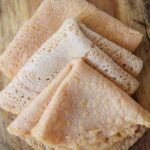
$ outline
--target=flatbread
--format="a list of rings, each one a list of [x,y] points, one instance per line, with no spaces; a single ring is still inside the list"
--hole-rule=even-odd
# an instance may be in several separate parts
[[[55,149],[47,145],[45,145],[36,140],[30,136],[30,132],[37,122],[38,122],[44,111],[49,102],[50,97],[53,95],[54,95],[54,93],[62,81],[69,72],[71,68],[71,66],[70,64],[64,68],[61,72],[51,83],[48,87],[44,89],[36,99],[21,113],[9,127],[9,132],[14,134],[22,138],[31,146],[35,149],[38,150],[53,150]],[[145,132],[146,128],[140,128],[138,132],[134,133],[136,134],[132,137],[128,138],[122,142],[121,142],[113,147],[115,148],[111,148],[111,150],[126,150],[136,142]],[[51,96],[49,96],[50,94]]]
[[[12,79],[13,75],[15,75],[18,70],[21,66],[25,64],[26,61],[30,58],[33,53],[32,52],[39,48],[44,41],[48,38],[49,34],[48,30],[46,30],[35,24],[31,24],[33,23],[30,21],[26,21],[14,39],[9,45],[6,50],[0,57],[0,68],[2,72],[4,72],[9,79]]]
[[[83,34],[78,25],[74,20],[68,18],[64,23],[60,29],[42,45],[40,49],[36,52],[22,69],[18,73],[5,89],[1,91],[0,96],[0,106],[4,109],[13,113],[18,114],[43,90],[56,76],[63,68],[68,62],[76,58],[85,57],[86,61],[112,81],[121,88],[129,94],[133,94],[136,90],[139,84],[137,80],[128,73],[126,72],[113,61],[110,57],[97,47]]]
[[[135,133],[139,126],[143,126],[150,127],[150,117],[149,113],[145,111],[125,93],[121,89],[117,87],[110,81],[103,76],[88,65],[82,60],[77,60],[67,65],[65,69],[59,75],[32,103],[28,108],[27,107],[8,128],[8,130],[11,134],[15,134],[17,136],[27,138],[31,143],[32,139],[30,136],[32,130],[32,135],[41,142],[54,146],[58,144],[56,148],[61,149],[66,148],[65,144],[73,144],[69,149],[74,147],[79,141],[83,147],[86,145],[92,149],[98,149],[97,144],[101,142],[105,146],[102,148],[106,148],[108,144],[110,149],[114,144],[114,147],[123,147],[131,146],[129,142],[127,142],[128,137],[136,139],[139,134]],[[51,92],[49,87],[55,91],[55,93]],[[54,84],[58,89],[53,88]],[[83,137],[88,140],[83,141]],[[106,143],[106,137],[108,138]],[[140,134],[142,131],[140,129]]]
[[[140,127],[133,136],[127,138],[121,142],[118,142],[120,143],[114,145],[110,150],[127,150],[132,146],[144,135],[147,130],[148,129],[144,127]],[[36,140],[32,137],[27,136],[29,137],[25,138],[21,138],[20,136],[21,139],[26,141],[28,145],[29,144],[33,149],[38,150],[58,150],[48,145],[44,144],[43,144],[40,142]]]
[[[62,1],[56,0],[44,0],[38,9],[29,22],[29,26],[25,24],[17,35],[5,51],[0,58],[0,69],[7,75],[12,78],[25,63],[40,46],[43,42],[47,40],[61,25],[66,18],[71,17],[75,17],[79,21],[83,23],[93,30],[99,33],[105,37],[121,46],[126,48],[132,52],[138,46],[142,39],[143,35],[138,32],[131,29],[127,27],[119,21],[107,14],[101,11],[92,4],[84,0],[60,0]]]
[[[36,99],[24,110],[23,111],[15,120],[8,128],[8,129],[10,133],[14,133],[14,135],[18,136],[24,140],[26,140],[29,145],[30,145],[37,150],[53,150],[53,148],[45,145],[37,141],[32,137],[31,136],[30,132],[34,126],[39,120],[48,104],[50,99],[49,94],[54,95],[54,94],[61,82],[66,76],[70,70],[71,69],[71,65],[67,65],[61,72],[61,75],[58,75],[51,83],[48,87],[44,89]],[[15,129],[14,130],[14,131],[11,130]],[[45,101],[42,100],[44,99]]]
[[[146,111],[145,111],[123,92],[104,77],[98,73],[86,64],[81,60],[77,60],[71,63],[66,66],[63,70],[51,83],[48,87],[44,89],[36,99],[32,102],[30,106],[26,108],[8,128],[9,132],[17,136],[25,138],[28,143],[38,150],[50,150],[55,148],[47,145],[43,145],[42,143],[35,140],[31,135],[31,131],[33,128],[39,121],[42,115],[42,118],[39,124],[48,119],[43,116],[48,116],[50,110],[51,100],[53,100],[56,95],[60,96],[62,94],[57,94],[57,91],[60,91],[60,86],[64,88],[70,86],[74,88],[74,90],[72,89],[70,94],[73,99],[79,99],[79,103],[81,104],[80,109],[84,109],[85,104],[88,104],[83,101],[89,97],[94,101],[98,101],[96,99],[100,97],[99,101],[103,100],[102,95],[104,95],[105,99],[103,104],[104,104],[100,110],[104,113],[103,108],[109,111],[107,108],[110,100],[112,101],[110,107],[115,105],[114,109],[120,111],[117,112],[117,119],[121,117],[121,122],[120,126],[125,124],[126,120],[128,120],[130,125],[135,123],[135,119],[141,125],[145,125],[139,122],[142,122],[146,124],[150,124],[145,122],[146,120],[149,121],[150,117]],[[118,142],[111,146],[111,150],[126,150],[131,146],[145,133],[146,129],[145,127],[141,127],[136,130],[136,132],[131,135],[123,140]],[[96,98],[89,96],[85,98],[78,98],[78,93],[81,89],[81,93],[83,92],[82,89],[86,90],[89,88],[92,94],[100,95]],[[71,81],[67,79],[71,75],[69,74],[73,75],[73,82],[74,86],[70,85]],[[70,105],[69,110],[71,109],[72,111],[64,114],[69,114],[74,115],[73,111],[72,107],[74,108],[75,106]],[[94,114],[95,107],[102,104],[96,105],[88,105],[94,107],[94,110],[88,112],[93,112],[93,114],[97,118],[96,116],[98,112]],[[100,75],[101,79],[102,77],[101,82],[105,83],[99,83],[95,76]],[[113,123],[119,124],[120,120],[113,120]],[[118,116],[122,114],[122,110],[125,113],[122,121],[122,117]],[[76,84],[80,86],[86,85],[77,90]],[[66,79],[69,85],[62,85]],[[100,91],[97,86],[103,87]],[[102,92],[108,87],[105,94]],[[72,96],[72,92],[76,94],[76,96]],[[90,92],[84,92],[84,97],[86,94]],[[50,126],[43,126],[47,129]],[[95,92],[96,89],[101,92]],[[81,82],[84,78],[85,82]],[[93,93],[92,87],[95,89]],[[40,133],[35,131],[35,134]],[[86,79],[88,75],[89,80]],[[108,95],[110,89],[112,90]],[[65,96],[67,91],[65,89]],[[111,111],[107,113],[112,114]],[[66,101],[66,98],[62,100]],[[65,104],[58,106],[64,106]],[[117,104],[120,107],[116,107]],[[62,114],[60,118],[63,118]],[[49,132],[48,135],[52,135]],[[57,149],[63,149],[62,147]],[[88,80],[90,82],[88,85]],[[61,113],[58,111],[59,115]],[[41,131],[41,129],[43,128],[39,127]],[[61,131],[58,129],[59,133]],[[58,124],[60,123],[56,123],[56,125]],[[112,100],[110,99],[115,98]],[[118,102],[123,101],[125,102]],[[80,113],[83,114],[84,112]],[[116,115],[112,116],[115,117]],[[117,96],[114,95],[117,94]],[[59,110],[59,108],[56,109]],[[86,120],[86,118],[83,119]],[[66,106],[65,109],[66,111]],[[46,107],[46,112],[45,110]],[[132,119],[133,116],[133,121]],[[63,111],[62,112],[63,115]]]
[[[137,132],[132,136],[127,138],[121,142],[120,142],[116,145],[110,149],[108,150],[127,150],[135,144],[145,133],[147,129],[143,127],[139,128],[139,131]],[[26,141],[33,149],[38,150],[57,150],[47,145],[45,145],[41,143],[40,142],[35,140],[34,138],[30,137],[31,138],[27,138]]]
[[[132,54],[132,53],[125,49],[119,46],[112,42],[100,35],[86,27],[84,24],[80,24],[80,27],[85,35],[93,42],[102,50],[109,56],[119,65],[125,70],[134,76],[137,76],[140,72],[143,66],[143,61],[138,57]]]
[[[70,71],[71,70],[71,66],[69,63],[61,72],[61,74],[56,77],[46,88],[42,91],[32,103],[24,110],[23,111],[15,120],[9,128],[8,130],[12,133],[12,132],[17,136],[21,137],[26,138],[30,137],[30,132],[35,125],[37,124],[45,110],[49,102],[49,98],[50,100],[53,95],[54,95],[57,90],[57,89],[61,83]]]
[[[65,79],[61,83],[59,87],[56,92],[51,99],[47,107],[40,120],[32,130],[31,135],[41,142],[54,146],[60,149],[70,148],[75,149],[102,149],[111,148],[112,145],[128,137],[129,136],[133,136],[139,125],[140,126],[150,127],[150,114],[141,107],[135,101],[109,80],[96,71],[81,60],[76,61],[72,62],[72,68]]]
[[[104,75],[109,79],[114,82],[117,86],[124,90],[124,91],[130,95],[132,95],[137,89],[139,85],[136,79],[128,73],[126,72],[109,58],[106,54],[101,51],[94,49],[87,54],[86,58],[85,58],[88,63],[89,64],[100,72]]]

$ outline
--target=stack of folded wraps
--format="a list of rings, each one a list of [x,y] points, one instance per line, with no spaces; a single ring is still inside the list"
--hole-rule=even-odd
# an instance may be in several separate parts
[[[140,33],[129,28],[114,18],[103,12],[90,3],[85,0],[44,0],[32,18],[24,24],[14,39],[9,45],[5,52],[0,57],[0,69],[11,81],[0,93],[0,107],[7,111],[17,115],[17,117],[8,127],[9,132],[27,141],[27,143],[37,150],[126,150],[134,144],[145,132],[150,126],[150,114],[145,110],[130,97],[138,89],[139,83],[136,78],[142,69],[143,64],[142,60],[131,53],[136,49],[143,37]]]

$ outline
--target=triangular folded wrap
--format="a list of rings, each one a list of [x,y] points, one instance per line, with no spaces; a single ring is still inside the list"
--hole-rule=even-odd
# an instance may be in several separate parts
[[[107,14],[101,11],[93,5],[85,0],[60,0],[62,1],[56,0],[44,0],[36,12],[30,20],[28,24],[25,24],[5,51],[0,58],[0,69],[7,75],[12,78],[25,63],[39,47],[45,41],[60,27],[64,20],[70,17],[75,17],[79,21],[83,23],[92,29],[115,43],[132,51],[138,46],[141,41],[143,36],[139,33],[127,27],[119,21]]]
[[[110,81],[88,65],[82,60],[76,60],[66,66],[60,74],[53,81],[48,87],[44,89],[42,93],[35,99],[28,108],[26,108],[8,128],[9,132],[16,135],[20,137],[29,138],[31,135],[31,130],[33,136],[41,142],[55,146],[61,149],[61,147],[69,147],[74,149],[82,147],[86,149],[86,146],[91,149],[106,148],[113,148],[113,150],[116,150],[115,147],[125,148],[131,146],[128,139],[135,136],[135,140],[136,140],[137,133],[134,132],[141,126],[150,127],[150,117],[149,113],[143,110],[136,102]]]
[[[67,78],[67,77],[73,68],[74,66],[74,64],[68,64],[54,80],[49,84],[31,104],[26,108],[8,128],[8,131],[12,134],[13,134],[17,136],[25,138],[28,143],[36,149],[45,150],[51,150],[51,146],[45,145],[36,141],[31,136],[31,131],[36,124],[37,124],[41,117],[45,109],[50,101],[57,91],[57,90],[65,78]],[[139,131],[130,137],[128,137],[122,141],[117,143],[112,146],[112,150],[118,150],[119,147],[120,149],[121,150],[125,150],[129,148],[131,146],[144,134],[145,128],[143,129],[140,128]]]
[[[85,57],[86,61],[103,74],[111,80],[117,85],[129,94],[133,94],[138,86],[138,81],[128,73],[126,72],[113,61],[110,57],[97,47],[83,34],[78,25],[74,20],[68,18],[64,23],[60,29],[42,45],[40,49],[34,54],[24,67],[20,70],[16,76],[4,90],[0,94],[0,106],[6,110],[16,114],[20,113],[41,91],[44,88],[50,83],[63,68],[68,62],[76,58]]]
[[[119,46],[112,42],[100,35],[86,27],[84,24],[80,24],[80,27],[85,35],[101,49],[108,55],[119,65],[125,70],[134,76],[137,76],[140,72],[143,66],[143,61],[139,58],[127,50]]]
[[[49,104],[37,125],[36,125],[32,131],[32,136],[42,142],[52,145],[56,146],[68,147],[74,149],[103,149],[111,147],[115,143],[133,135],[139,126],[150,127],[150,114],[142,108],[131,98],[119,88],[116,86],[109,80],[96,71],[81,60],[76,61],[72,62],[72,68],[65,79],[61,83],[59,87],[51,99]]]

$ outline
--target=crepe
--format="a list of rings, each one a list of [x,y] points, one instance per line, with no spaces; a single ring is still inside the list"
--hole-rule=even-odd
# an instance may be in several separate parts
[[[76,58],[85,57],[86,61],[112,81],[121,88],[129,94],[133,94],[136,90],[138,86],[138,82],[135,78],[125,71],[114,62],[110,57],[97,47],[92,45],[94,44],[83,34],[78,25],[74,20],[68,18],[64,23],[60,29],[42,45],[40,49],[36,52],[22,69],[18,73],[5,89],[1,91],[0,96],[0,106],[4,109],[13,113],[18,114],[45,88],[56,76],[63,68],[68,62]]]
[[[70,72],[65,79],[64,79],[51,100],[40,120],[37,124],[32,131],[32,136],[41,142],[58,147],[62,148],[79,149],[109,149],[115,143],[123,140],[123,139],[133,135],[137,129],[138,126],[150,127],[150,114],[144,110],[134,101],[129,96],[100,74],[80,60],[73,63],[73,66]]]
[[[20,137],[27,141],[27,143],[37,150],[52,150],[52,147],[47,146],[37,141],[33,138],[31,136],[30,132],[35,124],[39,121],[40,118],[43,113],[49,102],[49,100],[55,92],[59,86],[62,80],[64,80],[64,79],[69,72],[70,68],[71,70],[71,65],[67,65],[61,72],[61,75],[58,75],[51,83],[48,87],[44,89],[36,99],[17,117],[15,122],[12,123],[12,127],[10,126],[8,130],[12,133],[13,132],[15,135]],[[14,131],[12,131],[11,131],[13,127]],[[42,100],[44,99],[45,101]]]
[[[20,68],[31,56],[33,51],[39,48],[44,41],[45,43],[46,38],[48,38],[49,34],[48,30],[46,30],[35,24],[34,24],[30,21],[26,21],[14,39],[9,45],[6,50],[0,57],[0,68],[7,76],[10,80],[16,73],[18,68]]]
[[[133,136],[127,138],[121,142],[118,143],[111,147],[112,148],[108,150],[127,150],[137,142],[145,133],[147,129],[143,127],[142,127],[140,128],[139,128]],[[53,149],[55,148],[49,146],[45,144],[45,145],[41,143],[40,142],[35,140],[34,138],[30,137],[31,138],[27,138],[26,141],[33,149],[38,150],[56,150],[58,149]]]
[[[132,146],[142,137],[145,132],[145,128],[143,128],[139,130],[137,134],[136,132],[135,135],[126,139],[121,142],[118,143],[120,144],[115,145],[108,150],[127,150]],[[37,141],[33,138],[29,138],[27,140],[26,138],[26,142],[34,149],[37,150],[58,150],[58,149],[51,147],[50,146],[45,144],[45,145],[41,143],[38,141]]]
[[[51,99],[53,95],[54,95],[61,83],[65,78],[71,69],[71,65],[69,63],[61,72],[61,74],[60,74],[44,89],[30,105],[24,110],[23,111],[15,120],[16,121],[12,123],[13,128],[11,131],[11,126],[9,127],[9,131],[15,133],[16,133],[17,136],[21,137],[26,138],[30,137],[30,132],[34,126],[35,125],[36,125],[41,117],[41,116],[46,108],[49,102],[49,99]]]
[[[10,78],[12,78],[25,63],[40,46],[43,42],[47,40],[61,25],[66,18],[71,17],[75,17],[79,21],[83,23],[95,31],[99,33],[113,42],[132,51],[138,46],[142,39],[143,35],[138,32],[131,29],[127,27],[116,19],[101,11],[93,5],[85,0],[60,0],[62,1],[56,0],[44,0],[36,12],[30,20],[27,26],[26,23],[5,51],[0,58],[0,70],[4,72]]]
[[[95,32],[94,32],[88,28],[83,24],[80,24],[80,27],[86,36],[93,42],[102,50],[109,56],[119,65],[125,70],[134,76],[137,76],[140,72],[143,66],[143,61],[138,57],[137,57],[127,50],[119,46],[105,38],[99,34],[98,34]]]
[[[30,138],[31,135],[41,142],[47,145],[52,146],[57,149],[86,149],[90,149],[94,150],[99,149],[108,149],[118,147],[124,149],[130,146],[133,141],[137,140],[137,136],[142,136],[137,131],[144,126],[150,128],[150,114],[144,110],[131,98],[124,92],[101,74],[85,63],[82,59],[79,59],[74,61],[67,65],[63,71],[53,81],[32,103],[28,108],[26,108],[8,128],[8,131],[12,134],[26,138]],[[144,130],[140,129],[140,133],[144,133],[145,127]],[[133,139],[131,143],[129,143],[129,139]]]

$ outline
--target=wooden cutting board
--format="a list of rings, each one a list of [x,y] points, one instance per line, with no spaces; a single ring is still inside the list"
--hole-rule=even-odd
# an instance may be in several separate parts
[[[126,24],[131,27],[139,31],[144,34],[144,40],[136,51],[135,53],[143,59],[144,63],[144,67],[142,72],[139,77],[139,82],[140,80],[141,85],[134,97],[143,107],[150,111],[150,0],[93,0],[88,0],[101,9],[107,12],[113,16],[119,19]],[[29,19],[39,5],[42,0],[0,0],[0,53],[2,53],[13,38],[25,20]],[[15,137],[8,134],[6,128],[11,121],[13,120],[14,116],[0,109],[0,150],[33,150],[26,143]],[[131,150],[150,150],[150,130],[142,139],[131,148]],[[7,84],[7,79],[0,73],[0,90]]]

